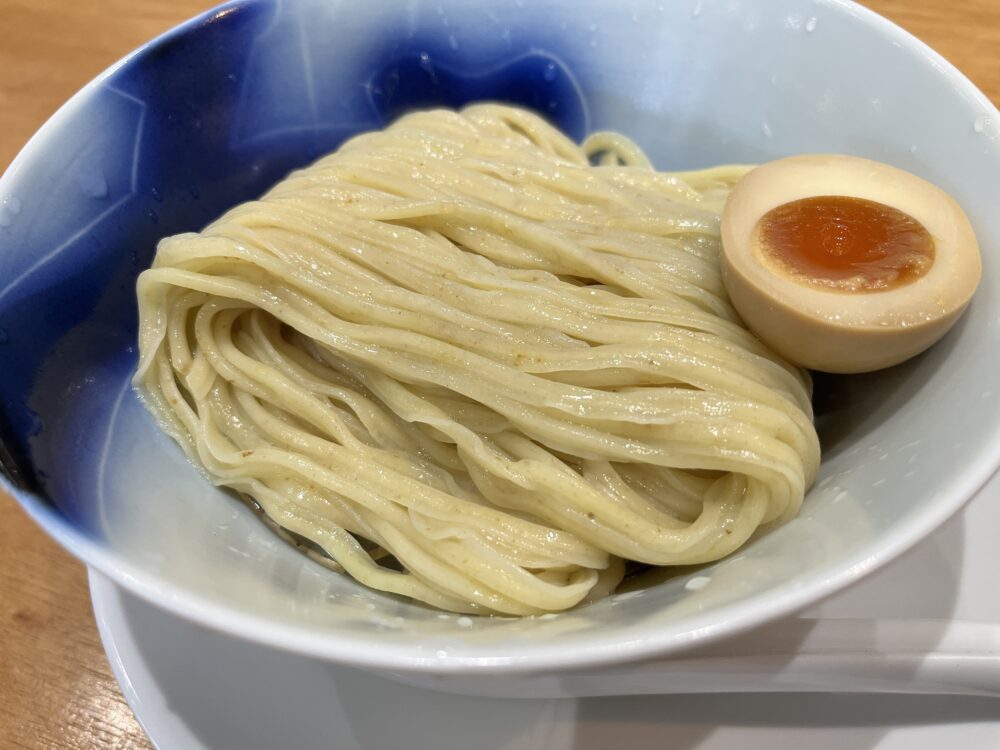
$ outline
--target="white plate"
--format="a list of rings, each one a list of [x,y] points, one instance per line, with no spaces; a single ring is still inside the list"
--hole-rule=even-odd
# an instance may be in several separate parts
[[[121,590],[99,574],[91,573],[91,589],[99,629],[123,693],[159,750],[190,750],[334,748],[338,750],[501,750],[595,750],[609,747],[646,748],[803,748],[923,749],[1000,747],[1000,698],[848,693],[736,693],[756,674],[756,689],[779,690],[831,678],[838,689],[849,689],[843,673],[850,661],[827,660],[825,673],[804,673],[801,658],[834,646],[833,633],[852,655],[877,641],[886,647],[885,635],[935,623],[940,645],[964,649],[969,664],[995,664],[997,639],[1000,634],[1000,603],[993,580],[999,563],[994,530],[1000,527],[1000,481],[996,477],[966,510],[908,555],[856,587],[796,617],[768,627],[771,641],[781,641],[781,633],[812,632],[792,648],[759,657],[742,681],[733,682],[732,670],[702,671],[689,689],[712,693],[524,700],[451,695],[399,684],[374,675],[255,645],[213,632],[162,611]],[[758,632],[698,652],[702,661],[711,656],[726,665]],[[606,690],[627,685],[628,674],[620,669]],[[870,655],[876,672],[895,654]],[[683,690],[684,684],[659,683],[662,693]],[[978,642],[962,642],[968,633],[977,633]],[[933,651],[921,661],[933,664]]]

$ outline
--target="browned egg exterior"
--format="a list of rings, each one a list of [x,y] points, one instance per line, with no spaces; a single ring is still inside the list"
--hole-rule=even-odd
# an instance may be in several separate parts
[[[730,299],[750,330],[789,361],[811,369],[839,373],[865,372],[898,364],[928,348],[953,326],[971,299],[981,277],[981,261],[975,234],[965,213],[949,195],[932,184],[905,171],[866,159],[836,155],[795,156],[765,164],[749,172],[735,187],[727,201],[722,218],[722,274]]]

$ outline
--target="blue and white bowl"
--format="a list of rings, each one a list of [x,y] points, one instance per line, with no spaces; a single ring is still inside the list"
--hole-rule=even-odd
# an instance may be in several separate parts
[[[959,508],[989,478],[1000,458],[997,369],[1000,346],[1000,114],[964,77],[927,47],[883,19],[845,0],[719,0],[599,2],[530,2],[251,0],[231,3],[173,30],[111,68],[67,103],[29,143],[0,181],[0,430],[5,487],[57,541],[115,582],[175,613],[229,633],[314,656],[383,670],[467,674],[562,669],[660,654],[719,637],[791,612],[850,583],[918,541]],[[816,393],[825,453],[822,471],[797,520],[753,542],[732,559],[560,615],[519,620],[452,616],[371,591],[314,564],[279,540],[238,501],[208,484],[152,422],[128,384],[136,360],[134,283],[163,235],[198,229],[233,204],[255,197],[295,167],[304,165],[358,131],[377,128],[410,108],[460,104],[494,98],[539,109],[576,139],[595,129],[617,129],[634,138],[663,170],[762,160],[803,152],[845,152],[889,162],[931,179],[955,196],[971,218],[984,250],[984,281],[965,318],[934,350],[903,366],[873,375],[818,381]]]

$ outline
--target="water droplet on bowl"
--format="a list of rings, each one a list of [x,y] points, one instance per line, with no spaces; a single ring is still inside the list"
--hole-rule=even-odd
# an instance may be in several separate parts
[[[761,123],[761,131],[764,136],[768,138],[772,138],[772,131],[771,126],[766,122]]]
[[[704,588],[707,584],[711,582],[711,577],[707,576],[695,576],[686,582],[685,589],[692,591],[696,591]]]
[[[556,67],[554,63],[548,63],[545,68],[543,74],[543,79],[547,82],[551,82],[555,80],[557,73]]]
[[[41,434],[45,428],[44,422],[40,416],[34,411],[29,409],[28,414],[30,419],[30,423],[28,431],[28,436],[34,438]]]
[[[973,131],[980,134],[984,132],[988,123],[988,119],[985,114],[981,114],[974,119],[973,125]]]
[[[158,215],[154,210],[150,209],[147,213],[148,217],[153,224],[158,224],[159,219]]]
[[[163,195],[161,191],[157,188],[153,187],[150,192],[154,200],[159,203],[163,201]]]
[[[806,22],[804,28],[807,33],[811,33],[815,31],[817,27],[818,22],[816,17],[810,17]]]
[[[103,171],[99,169],[80,173],[77,177],[77,183],[83,193],[89,197],[96,199],[101,199],[107,197],[109,190],[108,182]]]
[[[0,204],[0,227],[5,227],[11,224],[14,216],[20,213],[21,207],[21,203],[19,199],[13,196],[7,196]]]
[[[697,1],[692,9],[691,14],[691,18],[698,18],[702,14],[703,8],[702,0],[697,0]]]
[[[457,38],[453,34],[448,37],[449,46],[452,50],[456,50],[460,47]]]

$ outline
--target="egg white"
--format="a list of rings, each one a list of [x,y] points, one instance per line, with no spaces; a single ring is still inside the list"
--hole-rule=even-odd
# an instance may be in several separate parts
[[[786,158],[762,165],[745,175],[729,195],[722,217],[722,274],[733,304],[750,329],[785,358],[804,367],[831,372],[864,372],[897,364],[928,348],[950,329],[970,301],[981,276],[981,261],[975,234],[965,213],[947,193],[917,176],[885,164],[856,157],[837,155],[807,155]],[[923,276],[907,284],[884,290],[853,291],[819,287],[786,269],[761,246],[758,228],[761,218],[773,209],[788,202],[815,196],[846,196],[870,200],[898,209],[922,224],[934,239],[935,255],[933,264]]]

